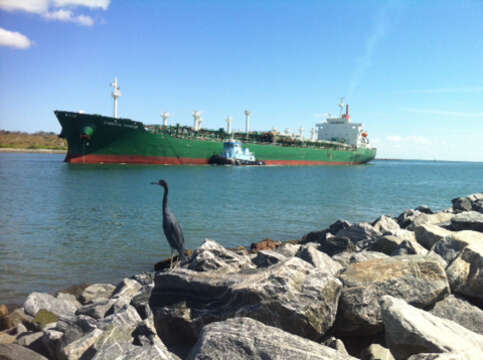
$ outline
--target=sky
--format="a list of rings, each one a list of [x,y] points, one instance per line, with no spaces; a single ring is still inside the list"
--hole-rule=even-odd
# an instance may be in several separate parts
[[[225,117],[233,116],[233,129],[244,129],[244,109],[252,110],[251,129],[258,130],[304,128],[306,135],[327,113],[336,114],[341,96],[350,105],[352,120],[364,124],[372,144],[378,149],[377,158],[483,161],[483,0],[400,0],[330,1],[246,0],[242,1],[210,0],[0,0],[0,129],[15,131],[61,131],[53,110],[82,111],[110,116],[114,113],[110,84],[116,76],[122,91],[118,107],[120,116],[150,124],[161,123],[161,112],[170,111],[169,123],[193,125],[192,111],[203,111],[203,127],[215,129],[226,126]]]

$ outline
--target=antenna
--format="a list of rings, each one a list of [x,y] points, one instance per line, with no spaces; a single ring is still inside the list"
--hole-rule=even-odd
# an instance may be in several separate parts
[[[167,120],[170,116],[170,113],[168,112],[163,112],[161,115],[161,116],[163,120],[163,126],[167,126],[168,124]]]
[[[118,117],[118,113],[117,108],[118,110],[117,104],[117,100],[121,95],[120,87],[118,86],[117,77],[115,77],[114,81],[110,84],[113,88],[112,96],[114,100],[114,118],[116,118]]]
[[[250,130],[250,121],[251,111],[249,110],[245,110],[244,112],[246,120],[246,130],[247,136]]]
[[[227,126],[227,132],[228,134],[232,134],[232,118],[233,117],[229,116],[226,118]]]

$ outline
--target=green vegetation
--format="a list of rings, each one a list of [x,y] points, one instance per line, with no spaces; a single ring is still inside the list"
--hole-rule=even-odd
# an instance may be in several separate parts
[[[0,148],[25,149],[35,150],[37,149],[60,150],[67,150],[67,144],[65,139],[60,138],[53,132],[37,132],[32,134],[21,132],[15,132],[0,130]]]
[[[47,324],[57,322],[60,318],[55,314],[44,309],[40,309],[42,310],[39,310],[34,319],[34,323],[41,327],[39,328],[44,328]]]

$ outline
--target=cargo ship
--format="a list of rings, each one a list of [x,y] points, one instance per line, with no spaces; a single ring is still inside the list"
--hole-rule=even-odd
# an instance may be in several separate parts
[[[66,139],[68,143],[68,150],[65,161],[71,163],[113,163],[191,165],[208,164],[211,157],[222,152],[225,140],[234,139],[242,142],[244,147],[256,156],[257,161],[261,161],[268,165],[323,165],[364,164],[375,158],[376,149],[370,146],[368,136],[361,123],[353,123],[350,118],[348,105],[344,106],[343,101],[338,105],[342,108],[338,117],[327,116],[326,121],[316,125],[317,131],[312,128],[312,137],[305,140],[302,128],[299,134],[292,134],[287,130],[282,134],[275,130],[264,132],[249,131],[250,112],[245,110],[246,122],[246,132],[232,132],[231,127],[231,119],[227,120],[227,129],[209,130],[201,127],[202,118],[200,112],[193,112],[194,122],[193,126],[167,125],[168,113],[163,113],[163,124],[146,125],[141,122],[117,117],[117,98],[121,95],[116,79],[113,83],[114,117],[68,111],[53,111],[63,128],[59,136]]]

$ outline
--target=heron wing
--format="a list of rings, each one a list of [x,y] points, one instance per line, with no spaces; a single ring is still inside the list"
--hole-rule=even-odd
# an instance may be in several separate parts
[[[184,248],[184,238],[182,230],[174,214],[170,212],[166,212],[164,217],[163,226],[166,238],[172,247],[181,252]]]

